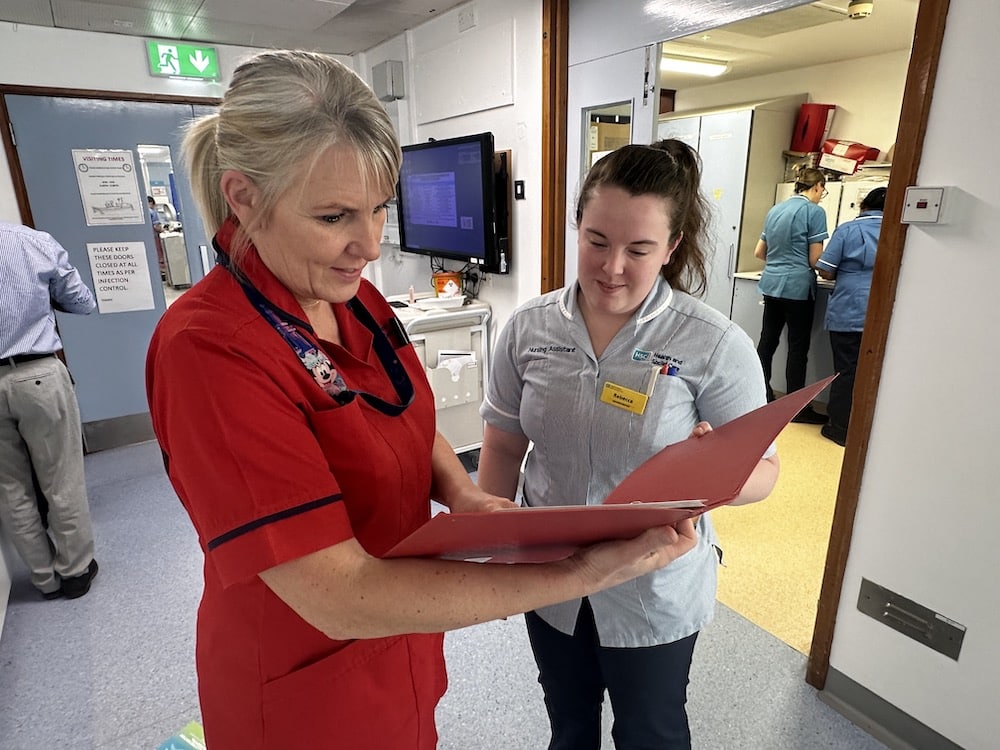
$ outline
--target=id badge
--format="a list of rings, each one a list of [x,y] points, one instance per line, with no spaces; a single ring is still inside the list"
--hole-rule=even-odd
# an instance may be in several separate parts
[[[604,384],[600,396],[601,401],[638,415],[643,415],[647,404],[654,390],[661,368],[654,367],[646,374],[645,391],[640,391],[608,381]]]
[[[600,400],[611,405],[639,415],[644,413],[648,399],[647,394],[608,381],[604,384],[600,396]]]

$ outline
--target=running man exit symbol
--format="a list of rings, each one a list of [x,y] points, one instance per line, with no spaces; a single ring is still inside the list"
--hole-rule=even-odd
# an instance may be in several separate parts
[[[164,45],[158,45],[159,69],[159,73],[170,76],[180,76],[180,66],[176,46]]]
[[[194,78],[216,81],[219,77],[218,56],[215,48],[194,46],[171,41],[147,40],[147,55],[151,76]]]

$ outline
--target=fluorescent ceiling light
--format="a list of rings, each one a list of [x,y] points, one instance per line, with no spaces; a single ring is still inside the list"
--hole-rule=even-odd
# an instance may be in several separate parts
[[[726,72],[729,66],[727,62],[684,57],[664,54],[661,58],[660,67],[661,72],[668,72],[715,77],[719,76]]]

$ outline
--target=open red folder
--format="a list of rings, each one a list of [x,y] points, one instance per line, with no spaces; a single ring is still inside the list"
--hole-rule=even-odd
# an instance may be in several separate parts
[[[834,375],[783,397],[712,430],[709,434],[668,445],[630,473],[605,499],[603,505],[529,507],[482,513],[440,513],[392,548],[385,557],[431,557],[489,562],[543,562],[566,558],[582,547],[601,541],[632,538],[651,527],[671,524],[733,501],[770,444],[791,419],[834,379]]]

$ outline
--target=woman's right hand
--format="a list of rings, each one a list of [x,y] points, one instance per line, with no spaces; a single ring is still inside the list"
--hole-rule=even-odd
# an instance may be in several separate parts
[[[663,567],[694,548],[697,542],[697,535],[692,519],[686,519],[672,526],[656,527],[646,531],[634,539],[599,543],[586,548],[564,561],[574,567],[590,594],[625,582]]]

